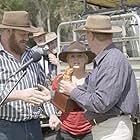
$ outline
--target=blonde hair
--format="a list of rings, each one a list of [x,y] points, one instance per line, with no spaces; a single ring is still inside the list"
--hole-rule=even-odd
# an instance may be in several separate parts
[[[84,54],[86,62],[87,65],[89,60],[87,55],[85,54],[87,53],[82,52],[77,52],[75,53],[80,53]],[[72,53],[68,53],[66,57],[66,61],[68,62],[68,58],[69,54],[73,53],[75,52],[70,52]]]
[[[86,61],[86,65],[87,64],[89,60],[87,55],[84,53]]]

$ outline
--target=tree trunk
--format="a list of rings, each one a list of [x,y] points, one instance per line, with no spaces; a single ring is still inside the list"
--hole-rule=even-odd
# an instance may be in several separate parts
[[[51,28],[50,21],[50,11],[48,9],[47,21],[48,32],[51,32]]]

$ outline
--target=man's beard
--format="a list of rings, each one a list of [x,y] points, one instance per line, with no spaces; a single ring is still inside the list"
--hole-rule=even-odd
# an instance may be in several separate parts
[[[13,32],[9,39],[9,47],[12,52],[19,55],[23,54],[25,50],[25,48],[21,48],[18,44],[15,38],[15,34]]]

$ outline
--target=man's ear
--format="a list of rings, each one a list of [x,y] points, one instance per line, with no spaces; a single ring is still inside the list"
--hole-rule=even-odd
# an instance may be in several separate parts
[[[94,33],[92,32],[90,32],[90,37],[92,41],[93,41],[95,37],[94,38]]]
[[[89,40],[94,40],[94,34],[93,36],[94,33],[90,31],[87,32],[89,38],[91,39]]]

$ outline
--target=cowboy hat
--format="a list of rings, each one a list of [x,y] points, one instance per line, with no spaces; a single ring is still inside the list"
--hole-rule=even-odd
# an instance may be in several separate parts
[[[91,51],[87,50],[86,46],[85,46],[81,43],[77,41],[73,41],[75,42],[72,42],[69,46],[62,50],[62,51],[59,55],[59,59],[64,62],[67,62],[67,55],[70,53],[85,53],[88,57],[88,63],[91,63],[95,57],[95,53],[94,55]]]
[[[33,33],[34,32],[38,32],[38,29],[37,28],[32,26],[30,20],[29,21],[29,16],[28,12],[24,11],[5,11],[3,16],[2,21],[0,25],[0,28],[5,29],[14,29],[21,30]]]
[[[56,39],[57,37],[56,33],[54,32],[51,32],[47,33],[45,37],[46,39],[46,43],[48,43]]]
[[[40,35],[45,35],[46,33],[43,28],[44,27],[38,27],[38,32],[33,33],[33,34],[32,38],[42,36]]]
[[[46,34],[45,37],[45,42],[38,44],[38,46],[43,46],[56,39],[57,37],[56,33],[54,32],[50,32]]]
[[[100,33],[111,33],[120,32],[123,30],[118,26],[112,26],[111,22],[111,18],[109,16],[99,15],[90,15],[89,17],[88,15],[86,22],[84,26],[80,27],[79,28],[79,29],[74,30],[77,31],[88,31]]]

